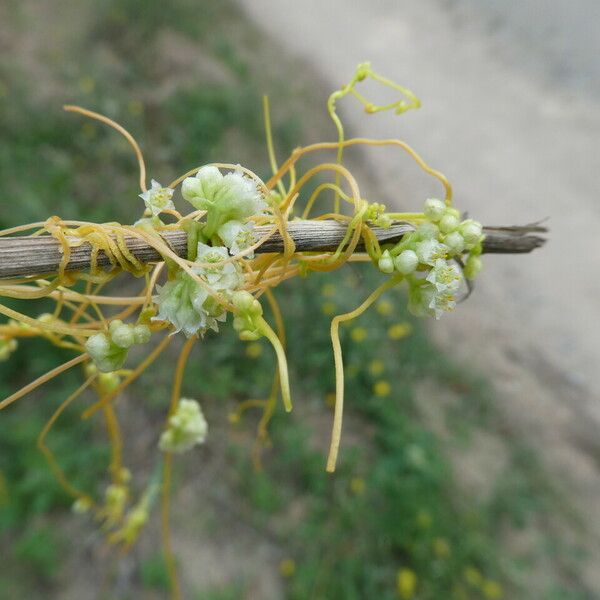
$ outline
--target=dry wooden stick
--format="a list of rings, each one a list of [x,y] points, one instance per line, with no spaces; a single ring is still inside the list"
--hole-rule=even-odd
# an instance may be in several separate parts
[[[61,249],[56,239],[48,235],[38,236],[0,237],[0,278],[15,278],[56,272],[61,259]],[[288,222],[288,230],[296,245],[296,251],[325,251],[337,249],[346,232],[346,226],[333,220],[313,221],[298,221]],[[484,227],[486,237],[482,246],[485,253],[527,253],[543,245],[546,239],[534,234],[547,232],[545,228],[537,225],[506,227]],[[132,254],[143,263],[162,261],[158,252],[140,239],[126,236],[126,243]],[[398,222],[387,228],[371,227],[379,242],[396,242],[412,228],[409,224]],[[85,243],[71,248],[71,258],[67,270],[82,270],[90,267],[91,244]],[[183,231],[165,231],[161,235],[180,257],[187,257],[187,234]],[[260,253],[282,252],[283,248],[282,236],[277,232],[256,250]],[[255,227],[255,237],[257,241],[273,229],[271,225]],[[101,252],[98,257],[98,266],[109,266],[108,256]],[[359,244],[357,251],[365,250]]]

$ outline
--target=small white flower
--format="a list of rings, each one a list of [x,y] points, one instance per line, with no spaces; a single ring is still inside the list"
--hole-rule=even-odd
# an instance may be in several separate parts
[[[230,172],[224,175],[215,166],[205,166],[200,169],[194,177],[186,178],[182,185],[182,194],[197,210],[217,211],[219,215],[219,220],[221,224],[231,220],[242,220],[253,215],[263,214],[267,206],[259,191],[255,181],[243,175],[241,171]]]
[[[453,310],[456,304],[454,295],[445,291],[440,293],[433,284],[428,282],[424,284],[422,283],[412,286],[409,290],[409,297],[408,310],[417,317],[434,316],[437,320],[441,317],[443,313]]]
[[[159,307],[158,315],[153,320],[169,321],[175,328],[174,334],[181,331],[188,337],[207,329],[207,316],[202,306],[209,295],[191,276],[181,270],[174,278],[161,287],[157,287],[159,293],[155,300]]]
[[[440,319],[444,312],[450,312],[455,308],[456,304],[454,295],[446,292],[434,293],[429,303],[429,309],[434,317],[438,320]]]
[[[180,271],[174,278],[158,289],[159,293],[156,302],[159,307],[159,312],[155,319],[169,322],[175,326],[175,333],[181,331],[188,337],[198,333],[203,334],[208,328],[218,332],[218,322],[225,322],[227,314],[222,305],[202,286],[187,273]],[[222,264],[229,255],[226,247],[211,247],[199,242],[196,263],[192,270],[215,291],[227,295],[239,288],[243,282],[243,277],[239,266],[232,262]]]
[[[385,250],[382,254],[378,262],[378,267],[380,271],[387,274],[391,274],[394,270],[394,263],[393,259],[390,254],[389,250]]]
[[[446,256],[448,249],[445,245],[434,239],[428,239],[416,244],[415,251],[420,263],[427,264],[433,266],[437,260]]]
[[[253,232],[254,224],[250,223],[244,224],[239,221],[231,220],[222,225],[217,232],[219,236],[225,245],[229,248],[231,255],[236,255],[254,244],[255,240]],[[253,253],[247,255],[248,258],[253,258]]]
[[[401,252],[394,260],[394,264],[396,269],[401,273],[405,275],[409,274],[415,271],[418,265],[419,261],[417,254],[412,250],[408,249]]]
[[[460,269],[454,264],[450,264],[442,259],[438,259],[426,278],[426,280],[432,284],[438,293],[447,293],[452,294],[457,291],[462,280],[462,275]]]
[[[239,287],[243,281],[239,266],[234,262],[223,263],[229,256],[228,249],[223,246],[209,246],[200,242],[198,248],[196,263],[208,263],[210,266],[194,266],[194,272],[202,276],[213,289],[218,290],[222,290],[233,291]]]
[[[150,210],[153,216],[156,216],[166,209],[175,209],[174,205],[172,201],[174,190],[170,188],[161,186],[162,185],[152,178],[151,183],[151,188],[138,196],[143,199],[148,210]]]
[[[208,426],[199,404],[196,400],[183,398],[179,402],[173,415],[169,418],[167,430],[162,433],[159,443],[159,448],[163,451],[167,452],[182,453],[205,441],[207,434]]]

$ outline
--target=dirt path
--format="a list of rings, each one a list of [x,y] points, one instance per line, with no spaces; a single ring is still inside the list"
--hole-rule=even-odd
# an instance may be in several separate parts
[[[557,475],[576,491],[569,499],[587,514],[590,525],[600,530],[600,380],[597,375],[600,356],[600,321],[598,317],[600,250],[600,206],[597,198],[600,155],[596,147],[600,134],[600,79],[596,60],[599,41],[590,24],[599,11],[598,3],[582,0],[569,4],[569,11],[549,2],[497,3],[485,10],[473,0],[422,0],[410,2],[353,0],[301,1],[240,0],[243,7],[266,31],[308,62],[334,87],[348,80],[356,63],[369,59],[377,70],[415,90],[423,101],[423,108],[391,124],[388,116],[366,118],[358,110],[346,110],[346,118],[356,132],[382,137],[402,136],[454,182],[457,205],[489,225],[526,223],[548,217],[553,236],[545,249],[525,258],[490,257],[472,299],[434,329],[443,346],[480,366],[494,380],[506,423],[535,443]],[[390,151],[369,165],[387,199],[411,206],[438,190]],[[600,590],[600,573],[590,575]]]

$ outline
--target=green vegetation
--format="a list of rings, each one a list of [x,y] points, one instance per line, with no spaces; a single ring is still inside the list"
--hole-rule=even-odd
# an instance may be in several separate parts
[[[317,275],[282,287],[280,301],[285,304],[295,413],[276,413],[271,428],[272,447],[262,450],[263,471],[255,472],[250,460],[256,416],[250,408],[238,425],[219,425],[240,400],[268,395],[273,355],[259,344],[241,346],[231,330],[214,343],[207,335],[186,375],[185,387],[209,407],[210,439],[228,453],[211,481],[233,499],[242,523],[254,528],[257,541],[266,536],[280,549],[282,563],[263,566],[279,572],[289,599],[518,598],[529,569],[542,557],[553,562],[553,576],[540,584],[540,598],[587,598],[578,581],[572,553],[548,525],[532,555],[508,555],[503,544],[511,532],[549,523],[558,506],[540,475],[534,458],[513,442],[497,478],[483,497],[470,497],[453,477],[452,453],[470,448],[475,430],[493,431],[494,415],[487,383],[433,347],[424,330],[399,309],[393,292],[351,327],[343,329],[347,377],[347,411],[340,465],[335,476],[325,474],[325,444],[332,416],[327,400],[333,389],[333,361],[327,332],[332,314],[354,308],[374,286],[375,273],[356,267],[325,278]],[[259,94],[264,85],[279,106],[290,106],[299,99],[260,65],[247,58],[249,48],[261,54],[256,37],[237,35],[243,21],[227,3],[209,1],[198,16],[194,3],[180,0],[167,12],[157,0],[138,6],[137,2],[104,2],[88,31],[63,35],[70,69],[63,69],[59,60],[46,66],[65,95],[39,89],[26,65],[14,64],[9,56],[0,57],[0,179],[2,186],[0,224],[2,228],[56,215],[127,222],[135,216],[136,180],[128,148],[112,132],[59,111],[61,102],[78,102],[116,117],[142,141],[153,176],[159,178],[211,160],[249,161],[256,172],[267,174]],[[71,555],[61,525],[76,521],[36,446],[36,438],[53,409],[75,386],[76,374],[62,377],[0,415],[0,598],[40,597],[70,586],[63,558]],[[48,440],[66,472],[82,489],[92,489],[108,462],[102,434],[79,420],[77,406],[63,414]],[[170,366],[148,372],[125,402],[133,432],[160,427]],[[39,343],[22,344],[11,363],[0,363],[0,393],[4,396],[65,358],[61,351]],[[132,589],[164,591],[167,580],[163,560],[156,555],[157,532],[150,532],[155,537],[134,556],[138,566]],[[217,529],[222,518],[220,502],[181,505],[176,493],[173,505],[197,525],[199,546]],[[196,591],[196,598],[219,600],[245,597],[246,583],[237,579],[231,585]],[[275,133],[282,154],[300,141],[298,121],[277,119]],[[178,483],[193,477],[212,458],[204,452],[178,467]],[[204,72],[189,73],[194,61],[180,57],[180,46],[191,44],[207,67]],[[144,446],[156,438],[128,447],[127,462],[144,466]],[[432,425],[421,405],[423,393],[438,414],[444,433]],[[87,57],[79,64],[74,60],[85,44]],[[453,402],[438,402],[449,389]],[[85,524],[68,527],[81,535]]]

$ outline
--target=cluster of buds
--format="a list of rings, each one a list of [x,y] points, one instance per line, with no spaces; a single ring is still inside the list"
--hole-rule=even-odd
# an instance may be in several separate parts
[[[390,227],[392,223],[392,219],[389,215],[385,213],[386,207],[384,204],[378,203],[370,203],[365,213],[364,218],[365,221],[370,221],[375,225],[386,229]]]
[[[464,277],[472,280],[481,269],[481,244],[483,237],[481,224],[471,219],[461,221],[459,211],[436,199],[429,199],[425,202],[424,213],[424,221],[418,225],[414,231],[406,235],[394,248],[383,251],[378,263],[379,269],[386,274],[398,273],[405,277],[409,285],[409,311],[418,316],[434,315],[437,320],[445,312],[452,310],[456,303],[455,297]],[[457,263],[458,259],[462,259],[465,253],[466,258],[462,272]]]
[[[93,335],[86,341],[85,348],[98,370],[104,373],[108,373],[119,369],[124,365],[130,346],[147,343],[151,336],[149,326],[141,324],[134,325],[123,323],[120,319],[115,319],[110,323],[107,331]]]
[[[169,417],[167,429],[163,432],[160,438],[159,445],[160,449],[165,452],[182,453],[205,441],[207,434],[208,426],[199,404],[196,400],[191,399],[181,398],[174,413]]]
[[[207,285],[203,286],[189,274],[179,270],[173,278],[160,288],[156,301],[159,307],[159,312],[155,319],[169,322],[176,327],[175,332],[181,331],[188,337],[198,333],[203,335],[209,328],[218,332],[218,322],[226,321],[226,309],[208,292],[209,288],[226,299],[243,283],[240,267],[233,262],[223,263],[228,256],[227,247],[212,247],[199,242],[197,246],[197,257],[192,271]]]
[[[235,255],[249,248],[254,242],[253,223],[246,220],[250,217],[263,214],[267,206],[254,180],[244,175],[240,169],[223,175],[216,166],[204,166],[194,176],[186,178],[182,184],[182,196],[197,209],[206,211],[206,222],[195,232],[201,239],[193,247],[193,272],[197,278],[180,270],[176,271],[168,282],[160,288],[156,301],[160,309],[156,320],[167,321],[174,325],[176,332],[181,331],[188,337],[197,334],[203,335],[209,328],[218,331],[218,323],[226,320],[226,311],[223,304],[231,299],[233,294],[243,286],[243,276],[239,262],[226,261],[230,254]],[[252,258],[252,253],[248,252],[245,258]],[[223,299],[221,303],[216,297],[216,293]]]
[[[233,324],[234,328],[238,333],[241,340],[248,341],[254,341],[258,339],[263,335],[262,330],[262,317],[263,311],[260,302],[256,299],[249,292],[243,291],[237,291],[233,297],[233,304],[237,311]]]

